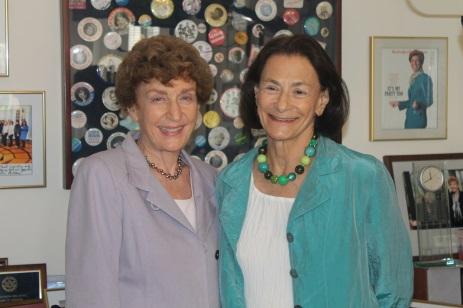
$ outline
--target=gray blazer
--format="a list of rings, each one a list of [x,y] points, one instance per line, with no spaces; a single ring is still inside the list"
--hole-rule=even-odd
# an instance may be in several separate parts
[[[196,308],[219,308],[218,294],[216,206],[214,192],[215,168],[182,152],[183,158],[190,167],[192,187],[196,209],[197,230],[195,231],[174,201],[152,174],[132,137],[128,136],[119,148],[98,153],[84,159],[80,166],[72,187],[69,206],[66,247],[66,307],[71,308]]]

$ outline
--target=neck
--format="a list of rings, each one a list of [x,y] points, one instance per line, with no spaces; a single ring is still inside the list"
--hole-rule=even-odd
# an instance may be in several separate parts
[[[169,151],[164,151],[158,150],[151,146],[150,147],[151,143],[141,136],[137,142],[138,146],[143,154],[149,161],[153,163],[159,168],[173,175],[176,171],[178,158],[180,154],[180,151],[173,152]]]

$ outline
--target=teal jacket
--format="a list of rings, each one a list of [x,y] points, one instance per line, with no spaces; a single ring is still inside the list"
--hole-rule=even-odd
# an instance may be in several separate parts
[[[425,73],[420,73],[412,81],[408,90],[408,99],[404,101],[399,101],[399,110],[407,109],[406,112],[406,117],[405,121],[404,128],[427,128],[427,108],[431,106],[433,102],[433,86],[431,77]],[[415,110],[412,105],[415,100],[418,106]]]
[[[409,307],[413,286],[413,270],[410,241],[397,205],[396,194],[392,180],[384,166],[373,157],[355,152],[326,138],[320,137],[316,158],[297,196],[289,217],[287,228],[287,238],[293,277],[293,294],[295,307],[340,308]],[[243,276],[236,258],[236,249],[246,212],[252,167],[257,150],[253,149],[239,160],[230,165],[219,175],[216,188],[218,201],[220,229],[219,238],[219,277],[222,308],[246,308]]]

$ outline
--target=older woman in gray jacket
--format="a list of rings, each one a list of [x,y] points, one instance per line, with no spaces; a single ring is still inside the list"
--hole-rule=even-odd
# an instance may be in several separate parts
[[[146,308],[150,307],[163,308],[218,308],[216,207],[214,196],[215,169],[201,161],[190,157],[183,149],[195,127],[199,104],[206,103],[212,88],[212,79],[208,66],[193,47],[179,39],[163,36],[141,40],[136,44],[119,67],[117,75],[116,92],[120,104],[140,126],[139,135],[133,137],[129,135],[120,147],[95,154],[85,159],[80,166],[73,184],[70,198],[66,250],[66,306],[70,308]]]

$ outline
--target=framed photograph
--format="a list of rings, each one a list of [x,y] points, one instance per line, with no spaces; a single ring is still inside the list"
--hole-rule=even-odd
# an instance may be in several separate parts
[[[0,266],[7,266],[8,264],[8,258],[0,258]]]
[[[0,91],[0,188],[44,187],[46,185],[45,150],[45,91]]]
[[[399,206],[405,224],[408,229],[412,245],[412,251],[414,256],[418,256],[419,252],[417,229],[417,224],[415,202],[412,185],[412,178],[413,166],[419,162],[422,166],[425,163],[430,166],[438,165],[444,168],[443,182],[448,196],[449,208],[448,206],[450,219],[452,251],[455,254],[458,250],[458,241],[457,234],[459,229],[463,227],[463,153],[448,153],[446,154],[430,154],[408,155],[389,155],[383,157],[383,161],[390,173],[395,183]],[[427,228],[431,236],[437,239],[443,236],[448,229],[441,229],[437,226],[434,228]]]
[[[48,288],[44,290],[45,298],[44,297],[45,302],[45,306],[46,308],[50,308],[53,306],[58,306],[64,308],[65,306],[65,288]]]
[[[117,147],[123,142],[127,134],[137,130],[138,124],[122,111],[115,95],[115,82],[118,68],[124,57],[140,39],[161,35],[176,36],[193,45],[210,66],[214,79],[214,89],[207,104],[201,107],[196,127],[189,143],[185,148],[187,152],[219,169],[224,167],[256,145],[259,132],[253,131],[252,135],[247,134],[243,127],[238,108],[241,84],[247,69],[265,43],[274,37],[280,35],[303,34],[312,37],[318,41],[340,72],[341,68],[341,26],[342,0],[275,0],[272,5],[243,0],[237,1],[214,0],[194,1],[183,1],[164,1],[175,5],[153,6],[152,1],[106,1],[62,0],[62,5],[64,85],[65,100],[64,107],[64,131],[65,189],[70,187],[81,160],[97,152]],[[216,133],[225,129],[227,133]]]
[[[8,0],[0,0],[0,77],[5,77],[9,75],[9,63],[8,52],[9,48],[8,43]]]
[[[40,303],[44,303],[44,290],[46,287],[46,264],[29,264],[25,265],[12,265],[0,268],[0,307],[7,307]]]
[[[446,37],[370,37],[370,58],[371,62],[370,83],[370,140],[403,140],[426,139],[445,139],[447,135],[447,85],[448,41]]]

